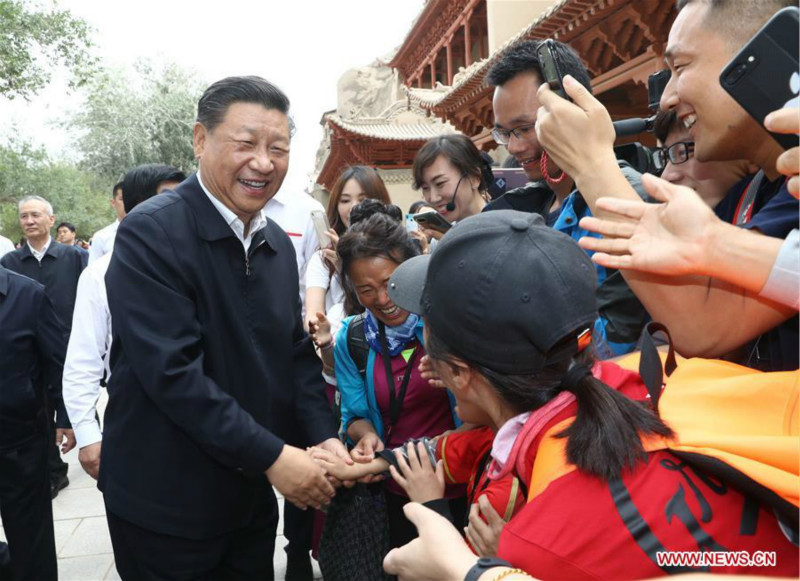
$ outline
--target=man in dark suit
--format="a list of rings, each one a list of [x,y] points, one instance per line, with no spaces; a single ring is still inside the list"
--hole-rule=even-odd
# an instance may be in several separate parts
[[[88,257],[75,246],[67,246],[56,241],[49,235],[55,221],[52,205],[46,200],[38,196],[27,196],[19,202],[20,225],[28,241],[18,249],[0,258],[0,264],[8,269],[28,277],[42,284],[55,309],[55,313],[67,329],[67,337],[71,328],[78,281],[81,273],[87,264]],[[49,460],[52,498],[68,484],[68,464],[61,459],[60,452],[67,453],[76,445],[72,431],[66,432],[57,428],[53,421],[54,402],[47,402],[51,409],[48,414],[51,433],[56,444],[50,447]]]
[[[61,378],[67,342],[66,330],[41,284],[0,266],[0,514],[8,544],[9,564],[0,563],[0,578],[9,573],[12,580],[23,579],[57,580],[57,567],[47,450],[54,446],[47,424],[44,386],[49,386],[50,400],[58,411],[57,427],[67,429],[69,424],[61,398]]]
[[[106,411],[99,485],[103,489],[117,568],[123,579],[273,579],[272,560],[278,516],[273,486],[300,508],[326,504],[335,493],[323,470],[302,450],[284,444],[284,439],[302,429],[305,438],[345,457],[325,396],[320,364],[302,327],[296,261],[292,243],[278,225],[266,219],[261,209],[279,189],[288,167],[291,127],[288,98],[276,87],[259,77],[231,77],[210,85],[199,102],[193,141],[200,171],[176,188],[139,205],[119,227],[106,284],[113,327],[108,407]]]

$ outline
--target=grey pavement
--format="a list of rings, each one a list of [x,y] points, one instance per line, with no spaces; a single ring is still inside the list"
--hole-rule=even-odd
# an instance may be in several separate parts
[[[69,486],[61,491],[53,501],[54,527],[60,581],[96,581],[120,579],[114,564],[113,552],[108,531],[102,494],[96,487],[96,481],[86,474],[80,466],[77,449],[65,455],[63,459],[69,463]],[[283,549],[287,543],[283,533],[283,500],[279,494],[280,518],[274,558],[275,581],[284,581],[287,555]],[[104,389],[99,406],[101,417],[105,407],[106,398]],[[312,560],[316,579],[322,579],[318,564]],[[3,529],[0,525],[0,540],[6,541]]]

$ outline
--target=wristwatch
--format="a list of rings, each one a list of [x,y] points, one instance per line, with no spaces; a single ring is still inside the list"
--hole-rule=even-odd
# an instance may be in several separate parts
[[[486,570],[496,567],[513,567],[510,563],[502,559],[494,557],[480,557],[477,561],[475,565],[468,571],[463,581],[477,581]]]

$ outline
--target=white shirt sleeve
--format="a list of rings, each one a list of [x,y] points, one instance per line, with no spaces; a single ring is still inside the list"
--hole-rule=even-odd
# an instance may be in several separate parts
[[[331,276],[326,262],[323,260],[321,251],[316,251],[311,257],[308,262],[306,269],[306,289],[311,288],[323,288],[327,290],[329,288]]]
[[[763,297],[770,299],[797,310],[800,305],[800,230],[794,228],[786,238],[780,250],[768,279],[765,285],[759,294]]]
[[[109,349],[111,324],[104,284],[105,268],[100,269],[89,267],[81,275],[78,283],[76,301],[73,316],[73,324],[66,355],[63,374],[62,390],[64,402],[73,427],[79,449],[102,440],[102,434],[96,418],[96,407],[101,388],[100,383],[106,368],[105,360]]]

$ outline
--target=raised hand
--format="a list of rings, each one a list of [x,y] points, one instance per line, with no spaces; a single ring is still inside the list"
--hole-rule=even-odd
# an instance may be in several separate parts
[[[563,80],[564,89],[573,102],[562,98],[552,91],[546,83],[542,83],[538,91],[538,98],[541,105],[537,112],[536,131],[538,140],[556,165],[580,184],[580,178],[585,174],[592,174],[595,167],[603,167],[609,163],[616,167],[616,161],[613,151],[615,132],[607,110],[589,91],[570,75],[566,75]]]
[[[656,204],[612,198],[600,198],[596,204],[608,215],[613,215],[616,219],[583,218],[580,222],[580,227],[604,235],[603,239],[584,237],[579,242],[582,248],[596,252],[591,258],[597,263],[610,268],[629,269],[665,275],[683,275],[701,272],[710,243],[714,236],[719,220],[712,211],[692,189],[672,184],[647,173],[643,178],[643,183],[650,196],[666,203]]]
[[[331,331],[331,324],[323,312],[316,312],[316,320],[312,319],[309,319],[309,333],[314,343],[320,349],[328,347],[332,343],[333,339]]]
[[[420,359],[419,369],[422,378],[427,380],[432,387],[442,388],[446,387],[440,378],[439,374],[434,370],[432,361],[427,354]]]

